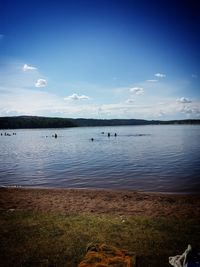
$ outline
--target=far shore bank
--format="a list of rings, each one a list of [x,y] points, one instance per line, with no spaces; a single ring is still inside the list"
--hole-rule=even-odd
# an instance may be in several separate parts
[[[198,218],[200,215],[200,195],[178,194],[152,193],[133,191],[126,191],[87,189],[61,189],[12,187],[0,187],[0,211],[31,210],[46,212],[71,213],[87,213],[110,214],[141,216],[160,217],[189,218]]]

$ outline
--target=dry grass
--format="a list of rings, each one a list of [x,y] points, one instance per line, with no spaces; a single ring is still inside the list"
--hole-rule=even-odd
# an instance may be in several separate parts
[[[138,267],[162,267],[169,266],[167,257],[182,253],[189,243],[200,251],[200,196],[181,196],[152,194],[135,192],[125,192],[86,190],[35,189],[33,190],[20,188],[0,188],[0,260],[1,266],[22,267],[28,266],[47,267],[76,267],[85,254],[87,245],[91,243],[103,243],[133,252],[138,256]]]
[[[169,266],[168,261],[168,257],[183,252],[189,243],[200,249],[200,234],[199,230],[200,220],[196,219],[158,218],[139,216],[95,214],[88,213],[76,214],[62,214],[53,212],[19,211],[2,211],[0,214],[0,261],[2,267],[7,266],[38,266],[65,266],[76,267],[84,255],[86,247],[90,243],[104,243],[134,252],[138,257],[139,266],[145,267],[149,266],[156,267],[161,267]]]

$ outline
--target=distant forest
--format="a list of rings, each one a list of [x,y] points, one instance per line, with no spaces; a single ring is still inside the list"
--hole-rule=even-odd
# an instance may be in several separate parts
[[[37,128],[58,128],[71,127],[75,127],[76,125],[71,121],[67,119],[61,118],[50,118],[46,117],[28,116],[19,116],[17,117],[0,117],[0,129],[18,129]]]
[[[101,119],[87,119],[79,118],[81,119],[63,118],[40,117],[36,116],[18,116],[16,117],[0,117],[0,129],[16,129],[39,128],[61,128],[72,127],[101,126],[105,126],[140,125],[152,125],[187,124],[200,124],[200,120],[189,119],[187,120],[175,120],[167,121],[151,120],[129,119],[111,119],[107,120]]]

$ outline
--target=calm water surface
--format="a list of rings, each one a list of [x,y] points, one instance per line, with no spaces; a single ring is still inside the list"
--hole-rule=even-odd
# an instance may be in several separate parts
[[[0,186],[10,186],[17,185],[21,186],[42,187],[88,188],[123,189],[176,193],[200,193],[200,126],[185,126],[169,125],[167,126],[136,126],[79,128],[59,129],[14,130],[18,134],[10,136],[0,136]],[[59,137],[56,139],[52,137],[55,132]],[[106,136],[109,131],[111,133],[111,137]],[[113,137],[116,131],[118,137]],[[92,136],[94,139],[93,143],[91,140]],[[14,133],[10,129],[9,133]],[[6,131],[0,131],[1,134]]]

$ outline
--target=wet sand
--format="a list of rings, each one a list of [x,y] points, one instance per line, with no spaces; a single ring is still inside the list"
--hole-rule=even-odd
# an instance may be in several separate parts
[[[137,191],[118,191],[74,189],[38,189],[16,188],[0,188],[0,211],[33,210],[45,212],[72,213],[83,213],[112,214],[141,216],[160,217],[189,218],[196,218],[200,217],[200,195],[172,195],[136,192]]]

